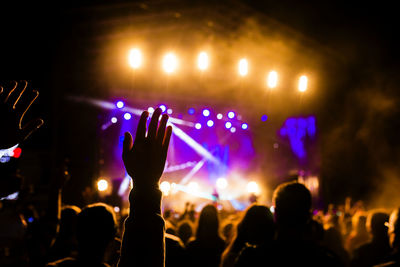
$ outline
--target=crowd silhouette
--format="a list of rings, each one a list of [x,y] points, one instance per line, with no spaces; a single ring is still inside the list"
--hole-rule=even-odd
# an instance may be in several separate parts
[[[268,266],[400,266],[400,210],[365,210],[359,202],[354,205],[347,199],[345,205],[335,207],[331,204],[326,211],[312,209],[312,195],[304,185],[295,181],[283,183],[275,189],[272,200],[274,212],[267,206],[255,203],[243,211],[226,211],[218,209],[214,203],[206,204],[198,213],[194,204],[187,202],[183,213],[166,209],[163,213],[161,207],[162,195],[159,184],[165,165],[172,129],[167,123],[169,117],[158,108],[154,112],[147,128],[149,114],[146,110],[141,115],[134,140],[129,132],[125,133],[122,158],[127,172],[132,178],[134,185],[129,195],[129,212],[126,216],[105,203],[92,203],[84,207],[65,205],[61,202],[62,188],[68,178],[68,171],[62,168],[52,181],[48,197],[48,207],[39,209],[29,198],[29,192],[21,191],[18,175],[1,175],[0,201],[0,266],[158,266],[195,266],[218,267]],[[24,124],[22,119],[38,95],[37,91],[29,90],[26,82],[14,82],[0,87],[0,149],[6,149],[22,143],[31,134],[43,124],[43,120],[37,119]],[[6,197],[17,191],[21,194],[17,200]]]

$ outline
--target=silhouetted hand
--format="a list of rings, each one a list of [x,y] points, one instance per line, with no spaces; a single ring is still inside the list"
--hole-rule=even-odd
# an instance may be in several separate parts
[[[133,180],[136,186],[158,186],[159,181],[164,169],[166,160],[169,143],[172,131],[172,127],[170,126],[166,127],[168,118],[168,115],[163,114],[159,124],[159,118],[161,114],[161,109],[157,108],[154,112],[150,122],[147,137],[146,134],[146,122],[149,114],[146,110],[142,114],[137,129],[135,140],[134,143],[130,133],[126,131],[123,146],[123,151],[122,156],[126,170]]]
[[[4,149],[9,148],[23,141],[32,133],[41,126],[43,125],[43,120],[38,118],[31,121],[22,126],[22,121],[25,114],[38,96],[39,92],[35,90],[27,91],[27,82],[23,81],[19,83],[14,82],[7,88],[0,87],[0,149]]]

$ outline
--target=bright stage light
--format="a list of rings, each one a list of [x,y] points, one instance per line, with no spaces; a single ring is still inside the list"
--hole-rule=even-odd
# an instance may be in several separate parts
[[[116,104],[117,108],[122,109],[124,106],[124,102],[122,101],[118,101]]]
[[[124,119],[126,120],[130,120],[132,117],[133,116],[129,113],[125,113],[124,115]]]
[[[305,92],[307,90],[308,80],[307,76],[304,75],[300,77],[299,80],[298,90],[301,92]]]
[[[196,129],[201,129],[202,125],[200,123],[196,123],[195,126]]]
[[[238,66],[239,75],[242,76],[246,76],[248,73],[248,63],[247,59],[244,59],[244,58],[240,60]]]
[[[236,132],[236,128],[235,127],[231,127],[230,130],[233,134],[234,133]]]
[[[155,109],[152,107],[150,107],[146,110],[150,113],[154,113]]]
[[[111,120],[111,122],[115,124],[116,122],[117,124],[118,119],[116,117],[112,117]]]
[[[160,189],[164,195],[168,195],[171,189],[171,186],[169,182],[167,181],[163,181],[160,185]]]
[[[228,183],[226,179],[221,177],[222,178],[218,178],[216,181],[216,187],[220,189],[225,189],[228,185]]]
[[[134,69],[138,69],[142,64],[142,54],[140,50],[138,49],[131,49],[129,53],[129,62],[130,66]]]
[[[204,109],[202,113],[204,115],[202,116],[208,117],[210,115],[210,111],[208,109]]]
[[[104,179],[100,179],[99,181],[98,179],[97,185],[98,191],[102,192],[107,190],[108,188],[108,181]]]
[[[196,194],[198,192],[199,188],[198,183],[196,182],[190,182],[187,187],[188,192],[191,194]]]
[[[235,112],[231,111],[229,112],[228,112],[227,116],[229,117],[227,118],[233,119],[235,116]]]
[[[220,112],[218,115],[217,113],[217,119],[219,119],[219,120],[223,118],[223,116]]]
[[[232,123],[230,122],[226,122],[225,124],[225,128],[230,129],[232,127]]]
[[[260,189],[257,183],[253,181],[252,181],[248,183],[247,186],[247,191],[250,193],[259,193],[260,191]]]
[[[207,69],[209,65],[209,58],[206,52],[201,52],[200,54],[199,52],[198,58],[197,65],[198,63],[198,68],[203,71]]]
[[[215,124],[214,123],[212,120],[208,120],[207,122],[207,126],[210,127],[211,127]]]
[[[248,124],[246,123],[242,123],[241,128],[244,130],[248,129]]]
[[[171,74],[172,73],[177,69],[178,65],[178,60],[174,53],[169,53],[164,56],[162,66],[164,70],[167,74]]]
[[[161,112],[165,112],[167,110],[166,106],[162,104],[162,105],[159,106],[159,108],[163,111]]]
[[[171,109],[167,109],[167,114],[171,115],[173,112],[173,110]]]
[[[268,76],[267,80],[267,84],[269,88],[275,88],[277,85],[278,79],[278,75],[276,71],[271,71]]]

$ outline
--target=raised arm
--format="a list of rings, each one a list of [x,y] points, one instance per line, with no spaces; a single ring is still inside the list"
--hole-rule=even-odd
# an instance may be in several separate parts
[[[159,189],[159,181],[164,169],[170,139],[172,131],[171,125],[167,127],[168,115],[164,114],[159,123],[159,118],[161,114],[161,109],[157,108],[154,112],[150,122],[147,137],[146,134],[146,122],[149,115],[147,111],[143,112],[139,122],[134,143],[130,132],[125,133],[122,157],[125,165],[126,170],[133,180],[134,185],[129,197],[130,205],[130,213],[125,222],[125,229],[123,237],[119,267],[132,266],[139,266],[164,267],[164,221],[161,215],[161,199],[162,195]]]

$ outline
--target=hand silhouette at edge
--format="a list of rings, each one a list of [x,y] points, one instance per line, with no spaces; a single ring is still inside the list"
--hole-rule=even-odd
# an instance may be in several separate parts
[[[132,135],[128,132],[126,132],[123,144],[123,150],[122,157],[127,172],[132,178],[135,186],[146,186],[157,187],[162,174],[164,170],[169,143],[172,132],[172,126],[167,127],[168,115],[163,114],[159,123],[159,118],[161,114],[161,109],[157,108],[153,114],[149,125],[147,137],[146,134],[146,122],[149,114],[146,110],[141,115],[137,129],[135,140],[133,143]]]
[[[0,128],[1,126],[0,135],[0,149],[6,149],[22,142],[31,134],[41,126],[43,125],[43,120],[38,118],[30,121],[23,126],[22,125],[22,121],[25,114],[29,108],[39,95],[39,92],[35,90],[30,91],[26,90],[28,84],[25,80],[20,83],[14,82],[10,88],[4,88],[0,86]]]

